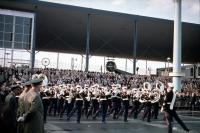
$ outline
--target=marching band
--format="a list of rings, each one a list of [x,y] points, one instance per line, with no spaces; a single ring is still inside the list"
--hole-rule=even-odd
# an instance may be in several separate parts
[[[77,123],[80,123],[81,116],[85,116],[88,120],[91,115],[91,119],[95,119],[101,114],[103,124],[106,120],[106,117],[112,114],[112,119],[117,119],[123,115],[124,122],[128,122],[127,121],[128,116],[133,116],[134,119],[137,119],[139,113],[140,113],[143,108],[144,112],[142,116],[143,121],[147,116],[147,122],[150,122],[151,117],[157,119],[158,114],[160,105],[159,103],[163,97],[164,91],[164,84],[159,81],[155,84],[146,82],[141,86],[137,88],[131,88],[127,86],[122,86],[119,84],[114,84],[110,87],[97,84],[90,85],[86,84],[82,86],[78,84],[77,85],[73,84],[64,84],[53,86],[48,86],[45,84],[42,85],[42,90],[40,93],[42,98],[44,109],[44,119],[45,123],[47,114],[52,115],[52,108],[54,116],[58,115],[61,120],[66,111],[67,119],[68,121],[73,116],[76,111],[77,113]],[[46,80],[45,75],[38,75],[39,78]]]

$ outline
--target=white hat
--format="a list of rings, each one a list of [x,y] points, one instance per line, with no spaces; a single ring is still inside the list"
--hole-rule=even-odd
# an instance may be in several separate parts
[[[168,87],[174,87],[173,83],[168,83]]]

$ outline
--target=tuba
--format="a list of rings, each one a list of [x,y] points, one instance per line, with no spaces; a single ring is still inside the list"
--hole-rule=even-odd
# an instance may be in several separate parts
[[[42,85],[42,87],[43,85],[46,89],[48,85],[48,80],[46,75],[42,74],[37,75],[39,74],[34,74],[33,76],[32,74],[32,79],[42,79],[43,80]]]
[[[48,85],[48,79],[46,75],[44,74],[39,74],[38,77],[39,78],[43,80],[42,85],[42,87],[43,85],[46,89]]]
[[[159,80],[157,84],[156,82],[156,89],[157,89],[162,93],[164,90],[164,84],[161,82]]]
[[[139,100],[141,103],[146,102],[148,101],[150,97],[150,93],[152,88],[151,84],[148,82],[144,82],[143,85],[142,91],[139,97]]]
[[[31,78],[32,79],[38,79],[39,77],[39,75],[37,74],[33,74]]]
[[[163,91],[164,91],[164,84],[161,82],[159,80],[156,84],[155,88],[152,90],[150,94],[151,102],[152,103],[158,102],[160,100],[160,96]]]

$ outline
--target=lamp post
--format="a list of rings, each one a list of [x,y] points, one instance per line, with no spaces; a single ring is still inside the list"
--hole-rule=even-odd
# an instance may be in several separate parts
[[[6,57],[7,59],[6,55],[7,56],[11,53],[6,53],[6,49],[4,55],[4,68],[6,65]]]
[[[167,57],[168,66],[167,69],[168,77],[169,75],[169,70],[170,72],[169,65],[171,58],[169,57]]]
[[[149,74],[151,77],[151,67],[148,67]]]

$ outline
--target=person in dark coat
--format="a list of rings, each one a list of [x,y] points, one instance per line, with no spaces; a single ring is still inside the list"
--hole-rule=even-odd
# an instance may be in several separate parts
[[[196,109],[196,105],[197,97],[195,93],[192,93],[190,104],[190,110],[193,111],[191,110],[195,111]]]
[[[80,123],[81,115],[81,113],[83,105],[83,93],[81,90],[79,93],[78,91],[75,95],[75,99],[76,98],[74,107],[68,116],[67,118],[68,122],[70,119],[77,110],[77,117],[76,122],[79,123]]]
[[[173,91],[173,89],[174,87],[172,83],[168,83],[168,86],[166,94],[164,100],[163,106],[164,114],[166,119],[165,119],[168,126],[168,133],[172,133],[172,118],[174,118],[181,126],[185,131],[189,132],[189,129],[187,127],[179,117],[176,112],[174,108],[170,108],[171,103],[172,105],[173,99],[173,98],[175,94]]]
[[[123,91],[121,98],[122,102],[120,103],[122,103],[122,107],[118,115],[117,114],[117,118],[121,115],[123,114],[124,118],[124,122],[128,122],[127,117],[128,119],[128,115],[129,103],[130,97],[127,93],[126,90],[124,93]]]
[[[99,114],[100,112],[102,116],[102,123],[105,123],[106,119],[107,110],[108,108],[108,104],[105,93],[103,92],[101,92],[99,99],[100,107],[97,111],[93,117],[93,119],[97,119],[96,118]]]
[[[6,119],[7,125],[6,123],[7,127],[6,125],[7,129],[7,133],[16,133],[17,131],[17,118],[16,120],[17,116],[16,117],[17,110],[17,106],[16,95],[18,95],[20,87],[19,85],[15,85],[11,86],[11,92],[6,96],[5,100],[5,104],[4,117]]]

